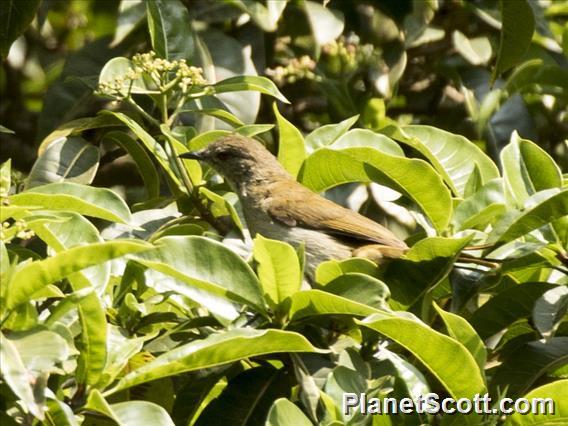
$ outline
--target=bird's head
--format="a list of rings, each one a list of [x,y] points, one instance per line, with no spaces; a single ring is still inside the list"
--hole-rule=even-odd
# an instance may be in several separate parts
[[[231,134],[215,141],[203,149],[182,154],[180,157],[199,160],[207,163],[227,179],[232,186],[237,189],[252,184],[265,184],[280,179],[290,179],[291,177],[283,168],[273,155],[260,143],[253,139],[234,134]]]

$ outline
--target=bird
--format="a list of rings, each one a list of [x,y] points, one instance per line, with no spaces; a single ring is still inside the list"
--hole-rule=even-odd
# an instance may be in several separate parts
[[[254,139],[236,134],[229,134],[211,143],[203,149],[184,153],[179,157],[202,161],[214,168],[227,182],[239,198],[246,223],[253,237],[259,234],[266,238],[283,241],[297,248],[303,245],[306,258],[305,272],[313,283],[317,266],[322,262],[329,260],[342,260],[354,257],[364,257],[378,264],[387,259],[400,258],[408,249],[407,244],[388,229],[372,220],[354,211],[339,205],[312,191],[297,181],[260,142]]]

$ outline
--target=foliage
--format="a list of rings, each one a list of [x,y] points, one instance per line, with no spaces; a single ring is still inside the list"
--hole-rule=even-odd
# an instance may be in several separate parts
[[[33,24],[13,45],[2,75],[3,92],[17,73],[30,76],[42,69],[42,79],[17,79],[21,103],[3,104],[2,136],[10,147],[22,138],[37,139],[37,157],[30,166],[25,149],[3,163],[0,170],[1,221],[0,242],[1,399],[5,424],[273,424],[525,424],[566,421],[568,342],[568,176],[561,171],[566,165],[566,93],[567,9],[558,3],[545,8],[533,1],[469,2],[404,1],[380,3],[252,1],[201,2],[125,0],[103,10],[97,1],[41,2]],[[308,187],[389,226],[412,247],[404,257],[381,266],[359,258],[320,263],[310,289],[303,278],[304,249],[259,236],[251,238],[234,193],[211,168],[178,155],[203,147],[231,131],[264,141],[287,170]],[[414,397],[431,392],[460,399],[488,392],[494,397],[554,397],[557,411],[546,416],[435,416],[425,413],[368,417],[341,409],[344,392],[366,393],[370,397]],[[30,0],[23,11],[10,2],[2,19],[13,18],[0,45],[2,56],[27,25],[38,3]],[[12,118],[15,111],[31,117],[37,108],[32,95],[48,88],[35,130]],[[59,59],[42,51],[52,44],[73,51]],[[88,23],[69,32],[70,18],[87,17]],[[28,56],[18,69],[14,57],[26,46]]]

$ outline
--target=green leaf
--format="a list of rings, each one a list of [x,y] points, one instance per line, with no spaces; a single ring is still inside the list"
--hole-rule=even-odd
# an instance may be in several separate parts
[[[260,76],[242,75],[240,76],[230,77],[211,86],[213,93],[217,94],[238,91],[255,91],[272,96],[285,103],[290,103],[278,89],[276,85],[272,81],[265,77]]]
[[[257,425],[264,424],[269,410],[274,400],[278,398],[290,396],[293,383],[290,375],[285,368],[277,369],[269,365],[265,365],[258,367],[254,367],[245,371],[230,379],[227,385],[218,397],[212,400],[204,410],[195,423],[196,426],[203,426],[227,424],[236,426]]]
[[[67,122],[53,131],[43,139],[38,149],[38,154],[41,156],[49,147],[53,143],[61,139],[64,139],[72,135],[76,135],[86,130],[116,126],[120,123],[112,115],[104,114],[93,117],[89,117],[81,118]]]
[[[388,308],[387,300],[391,294],[386,284],[374,277],[362,273],[352,272],[348,272],[338,277],[326,284],[323,288],[326,292],[332,293],[350,300],[370,306],[379,309],[383,309]]]
[[[490,42],[487,37],[478,37],[470,39],[458,30],[454,30],[452,37],[453,45],[457,52],[471,64],[474,65],[486,65],[492,57],[492,50]]]
[[[552,284],[544,283],[523,283],[512,287],[499,293],[493,297],[473,313],[469,321],[475,329],[481,338],[485,340],[509,326],[519,319],[530,317],[535,301],[547,291],[556,287]]]
[[[140,140],[155,160],[159,163],[170,178],[177,186],[180,191],[184,191],[179,178],[174,171],[175,170],[172,166],[171,161],[163,147],[141,126],[133,119],[123,113],[110,111],[103,111],[102,113],[111,115],[117,118],[127,126]]]
[[[199,193],[205,200],[209,210],[215,218],[217,218],[229,216],[238,229],[242,231],[243,225],[234,206],[224,197],[204,187],[199,187]]]
[[[296,177],[306,156],[306,153],[304,139],[300,131],[291,123],[282,116],[278,110],[275,102],[273,105],[273,110],[277,120],[279,136],[278,149],[278,160],[289,173],[294,177]]]
[[[192,188],[200,183],[202,179],[202,170],[198,161],[189,159],[179,159],[180,155],[188,152],[188,148],[175,137],[169,127],[165,124],[161,124],[160,129],[162,133],[166,138],[168,142],[166,149],[170,162],[170,168],[172,168],[175,174],[182,182],[186,182],[187,186]],[[188,185],[186,179],[190,180]],[[186,191],[190,189],[185,188]]]
[[[484,372],[487,356],[487,352],[482,340],[471,325],[463,318],[458,315],[446,311],[441,308],[435,303],[432,303],[435,309],[442,319],[449,336],[463,344],[466,349],[472,354],[481,372]]]
[[[537,145],[530,141],[525,139],[521,139],[515,131],[511,137],[511,143],[506,146],[501,152],[501,160],[503,167],[503,171],[506,193],[508,197],[513,200],[512,204],[522,208],[526,200],[537,192],[547,189],[562,187],[562,176],[559,168],[550,155]]]
[[[22,303],[27,302],[34,293],[46,286],[83,269],[129,253],[146,250],[151,246],[141,241],[116,240],[108,242],[89,244],[89,245],[70,248],[43,260],[31,262],[23,265],[13,274],[6,297],[6,309],[12,309]]]
[[[45,402],[43,393],[44,389],[41,389],[41,393],[37,393],[32,383],[35,381],[25,366],[23,361],[15,345],[0,332],[0,369],[3,379],[25,407],[31,413],[40,420],[44,420],[44,406]]]
[[[349,148],[338,151],[326,148],[322,148],[317,150],[306,159],[299,176],[300,182],[317,192],[323,191],[338,185],[350,182],[369,182],[373,181],[390,187],[405,194],[417,204],[440,232],[446,228],[451,216],[452,206],[450,193],[437,173],[423,160],[402,158],[390,155],[371,148]]]
[[[565,316],[568,310],[568,286],[557,286],[557,287],[547,291],[536,301],[533,309],[532,316],[535,327],[544,337],[550,337]]]
[[[521,211],[512,211],[505,214],[496,224],[488,239],[488,243],[500,243],[514,240],[557,220],[563,225],[556,227],[565,233],[559,235],[561,242],[568,237],[566,218],[568,214],[568,189],[561,190],[557,189],[549,189],[537,193],[528,199],[525,204],[525,209]]]
[[[252,19],[263,31],[270,32],[276,31],[277,27],[277,23],[283,11],[287,4],[287,0],[267,0],[267,5],[265,6],[260,2],[249,0],[229,0],[228,3],[235,5],[244,12],[250,15]]]
[[[568,380],[559,380],[554,382],[543,385],[532,390],[523,397],[530,401],[533,401],[539,398],[552,400],[553,409],[550,411],[550,405],[545,405],[549,411],[545,414],[534,414],[530,412],[526,414],[514,413],[504,421],[505,426],[526,426],[538,424],[539,425],[558,425],[568,423],[568,405],[565,397],[568,393]]]
[[[67,181],[82,184],[90,184],[94,178],[99,165],[99,149],[80,137],[72,137],[68,138],[63,138],[53,142],[40,156],[34,164],[27,179],[26,188],[31,188],[49,183]]]
[[[8,195],[10,191],[11,185],[11,159],[4,161],[0,166],[0,192],[3,197]]]
[[[283,352],[319,352],[302,335],[292,332],[272,329],[264,330],[247,329],[235,329],[221,333],[212,335],[202,340],[197,340],[169,351],[126,375],[106,394],[111,394],[123,389],[160,378],[200,369],[209,368],[251,357]]]
[[[95,389],[90,392],[85,408],[104,414],[120,426],[134,426],[142,424],[173,426],[173,422],[164,408],[154,403],[146,401],[130,401],[113,404],[108,403],[98,390]]]
[[[401,127],[389,126],[381,130],[381,132],[412,147],[422,154],[434,167],[440,174],[445,182],[456,196],[460,197],[464,195],[465,187],[469,177],[476,165],[479,170],[482,184],[500,176],[497,167],[489,157],[478,147],[463,136],[450,133],[434,127],[419,125],[409,125]]]
[[[207,238],[198,236],[173,236],[162,238],[156,242],[157,247],[153,250],[133,256],[134,260],[146,266],[176,279],[179,283],[172,289],[192,299],[199,301],[199,295],[205,292],[234,302],[247,304],[262,314],[266,312],[264,299],[259,281],[249,266],[236,254],[222,244]]]
[[[127,1],[121,1],[118,9],[117,24],[111,46],[115,46],[121,43],[142,21],[146,14],[145,0],[129,0]]]
[[[468,229],[479,229],[484,230],[487,226],[496,222],[506,211],[505,198],[503,192],[503,184],[502,179],[493,179],[471,196],[467,198],[458,205],[454,212],[452,222],[457,231]]]
[[[312,32],[315,41],[318,46],[322,46],[334,40],[343,33],[344,23],[343,14],[339,12],[323,6],[315,1],[305,1],[302,4],[306,13]]]
[[[195,54],[195,44],[192,32],[188,9],[180,0],[155,0],[146,2],[148,25],[152,46],[158,57],[171,60],[181,59],[192,60]]]
[[[166,410],[162,407],[152,402],[146,401],[128,401],[109,405],[114,417],[120,426],[138,426],[142,424],[166,426],[175,426]]]
[[[356,123],[360,116],[357,115],[335,124],[328,124],[317,128],[308,135],[306,136],[305,141],[306,147],[311,151],[321,147],[328,146],[334,143],[338,138],[344,134]]]
[[[31,23],[40,4],[40,0],[9,0],[3,3],[2,9],[3,9],[0,20],[0,57],[3,59],[7,58],[11,45],[25,30]]]
[[[311,426],[312,422],[308,418],[296,405],[287,399],[281,398],[275,401],[269,412],[265,426]]]
[[[361,258],[350,258],[341,261],[331,260],[320,263],[316,269],[315,280],[319,285],[324,285],[345,274],[350,273],[360,273],[374,276],[377,272],[377,266],[372,261]]]
[[[16,206],[39,206],[46,209],[55,210],[69,211],[92,217],[96,217],[110,221],[121,223],[129,223],[131,219],[130,212],[125,202],[111,190],[104,188],[97,188],[89,186],[66,182],[53,183],[33,188],[24,192],[10,196],[10,204]]]
[[[402,149],[395,141],[384,135],[376,133],[367,129],[353,129],[338,137],[329,148],[338,150],[344,148],[364,147],[373,148],[390,155],[404,157],[406,157]]]
[[[284,242],[263,238],[259,233],[254,240],[254,258],[257,263],[257,273],[268,302],[272,307],[276,307],[287,298],[299,291],[302,281],[302,277],[299,259],[293,247]]]
[[[527,0],[501,0],[501,16],[502,26],[500,36],[500,42],[498,51],[496,64],[493,73],[493,80],[506,71],[520,62],[524,55],[530,45],[535,28],[535,18],[532,9]]]
[[[155,166],[148,154],[138,143],[124,132],[116,131],[111,131],[104,135],[104,140],[109,140],[123,148],[131,156],[135,163],[139,173],[143,180],[149,199],[156,198],[160,196],[159,185],[159,176]]]
[[[125,57],[114,57],[105,64],[100,73],[98,83],[102,83],[115,84],[117,79],[121,81],[121,93],[125,95],[132,94],[159,94],[160,92],[157,86],[148,79],[147,81],[141,76],[134,80],[124,78],[130,70],[134,70],[135,67],[131,60]],[[105,117],[102,115],[98,117]]]
[[[244,123],[240,119],[230,112],[224,109],[218,108],[189,108],[187,109],[182,109],[181,112],[186,112],[191,113],[202,114],[214,117],[219,119],[229,124],[233,127],[237,127],[244,126]]]
[[[16,133],[12,130],[2,125],[0,125],[0,133],[9,134],[14,134]]]
[[[495,392],[499,389],[502,391],[507,387],[507,395],[513,397],[518,397],[527,391],[533,384],[538,379],[548,371],[551,371],[568,363],[568,337],[555,337],[546,342],[538,341],[529,342],[515,349],[510,355],[506,357],[495,371],[490,384],[491,389]]]
[[[290,305],[288,314],[291,321],[295,321],[315,316],[326,315],[345,315],[357,317],[364,317],[381,311],[372,307],[334,294],[319,290],[308,290],[298,292],[291,296],[290,301]]]
[[[36,329],[32,331],[19,332],[11,333],[9,340],[13,344],[20,355],[22,361],[27,370],[33,375],[37,375],[43,373],[51,373],[56,371],[55,366],[68,359],[71,351],[65,339],[55,332],[47,330]]]
[[[85,289],[93,288],[97,291],[89,293],[79,298],[70,298],[71,300],[75,299],[75,306],[78,311],[81,328],[80,340],[82,345],[78,361],[78,369],[77,378],[78,382],[90,385],[97,383],[105,367],[106,351],[106,315],[102,302],[96,294],[103,295],[110,277],[110,264],[102,263],[72,274],[67,277],[75,293]],[[102,243],[103,241],[96,228],[88,220],[77,214],[68,213],[68,220],[61,222],[54,222],[31,227],[41,239],[45,241],[56,253],[87,243]]]
[[[432,237],[421,240],[411,247],[404,258],[393,261],[387,268],[383,277],[384,282],[388,285],[391,292],[390,306],[394,309],[401,310],[406,310],[428,291],[443,281],[454,267],[455,262],[461,251],[470,242],[470,236],[459,239]]]
[[[483,394],[485,389],[483,375],[471,353],[460,343],[449,337],[437,332],[418,320],[407,317],[388,315],[382,313],[372,315],[364,320],[356,322],[362,326],[376,331],[399,344],[412,353],[438,380],[453,398],[457,399],[462,397],[471,398],[478,393]]]

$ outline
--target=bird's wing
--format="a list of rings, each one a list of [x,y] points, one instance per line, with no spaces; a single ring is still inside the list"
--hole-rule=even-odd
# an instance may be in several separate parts
[[[407,248],[406,244],[385,227],[353,211],[343,207],[314,193],[296,182],[283,182],[272,186],[269,197],[266,201],[268,214],[275,220],[290,227],[299,226],[314,229],[333,234],[339,234],[356,239],[373,242],[403,249]]]

